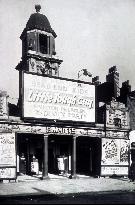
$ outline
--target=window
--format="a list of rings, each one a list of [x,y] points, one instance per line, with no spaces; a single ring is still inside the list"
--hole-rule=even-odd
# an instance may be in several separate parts
[[[40,34],[39,35],[39,44],[40,52],[43,54],[47,54],[48,52],[48,37],[46,35]]]
[[[121,127],[121,119],[119,118],[114,118],[114,125],[118,127]]]

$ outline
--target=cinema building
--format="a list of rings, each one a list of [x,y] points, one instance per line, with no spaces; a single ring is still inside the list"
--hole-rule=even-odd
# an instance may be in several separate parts
[[[62,61],[56,56],[55,45],[56,34],[52,28],[46,16],[40,13],[40,6],[36,5],[36,13],[31,15],[20,37],[22,41],[22,58],[16,69],[19,74],[19,100],[17,106],[8,102],[8,95],[4,91],[0,93],[0,180],[7,180],[16,179],[20,174],[38,176],[42,179],[48,178],[50,173],[57,175],[61,175],[74,178],[82,174],[95,177],[118,175],[127,176],[129,168],[129,126],[128,111],[124,104],[116,101],[114,97],[110,102],[105,103],[100,108],[99,104],[100,98],[98,98],[100,85],[94,79],[92,83],[78,80],[63,78],[59,77],[59,68]]]

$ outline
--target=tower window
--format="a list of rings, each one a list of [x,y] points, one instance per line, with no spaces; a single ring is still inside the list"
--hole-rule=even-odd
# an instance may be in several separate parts
[[[121,127],[121,119],[117,118],[114,118],[114,122],[115,126],[120,127]]]
[[[43,54],[47,54],[48,52],[48,39],[46,35],[40,34],[39,35],[39,44],[40,52]]]

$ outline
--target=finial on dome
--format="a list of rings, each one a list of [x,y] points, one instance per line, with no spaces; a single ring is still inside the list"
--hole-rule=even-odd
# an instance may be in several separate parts
[[[39,13],[41,8],[41,5],[37,4],[39,5],[35,5],[36,12]]]

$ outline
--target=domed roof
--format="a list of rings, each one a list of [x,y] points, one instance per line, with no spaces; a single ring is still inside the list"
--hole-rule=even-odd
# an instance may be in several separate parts
[[[39,5],[35,5],[36,13],[31,14],[31,15],[26,25],[25,31],[26,30],[28,30],[37,29],[48,32],[49,33],[53,33],[51,34],[55,37],[57,37],[57,36],[53,29],[52,29],[50,24],[46,16],[40,13],[39,12],[41,8],[41,6]]]

